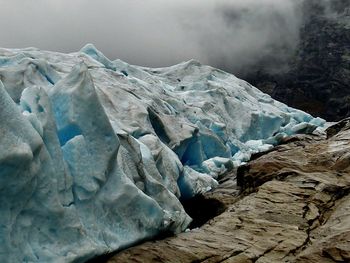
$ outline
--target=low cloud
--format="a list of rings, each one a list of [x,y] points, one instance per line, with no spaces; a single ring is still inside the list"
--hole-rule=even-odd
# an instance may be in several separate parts
[[[67,52],[77,51],[86,43],[93,43],[111,59],[119,58],[133,64],[156,67],[169,65],[193,58],[205,63],[236,73],[242,72],[247,68],[262,64],[270,70],[279,70],[285,66],[289,55],[293,53],[298,43],[299,30],[302,19],[301,4],[303,0],[219,0],[215,1],[197,0],[180,0],[176,1],[166,0],[71,0],[0,0],[0,22],[2,26],[0,37],[0,47],[22,47],[33,46],[43,49]]]

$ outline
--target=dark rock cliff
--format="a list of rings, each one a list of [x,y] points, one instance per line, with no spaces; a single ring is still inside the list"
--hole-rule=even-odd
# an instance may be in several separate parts
[[[296,54],[291,59],[289,63],[289,69],[283,72],[275,73],[269,73],[264,71],[264,67],[257,65],[255,69],[240,77],[242,77],[263,91],[269,94],[273,97],[289,105],[303,110],[331,121],[340,120],[350,115],[350,2],[342,0],[324,1],[309,0],[304,2],[304,20],[300,35],[300,42]]]

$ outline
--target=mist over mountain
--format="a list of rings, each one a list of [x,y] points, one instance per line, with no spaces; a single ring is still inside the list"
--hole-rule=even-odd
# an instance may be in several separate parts
[[[350,112],[350,102],[348,90],[350,85],[350,59],[349,55],[350,51],[350,3],[344,0],[324,1],[316,1],[310,0],[303,3],[303,21],[300,31],[299,43],[295,51],[287,63],[287,71],[273,72],[263,63],[255,65],[255,68],[249,68],[242,77],[263,91],[268,93],[277,99],[295,107],[300,108],[313,114],[331,120],[339,120],[349,116]]]
[[[201,49],[209,64],[211,64],[235,74],[242,75],[259,65],[263,65],[269,72],[279,72],[287,69],[287,62],[294,53],[299,43],[299,33],[303,18],[302,11],[302,1],[234,1],[222,3],[216,8],[215,18],[211,19],[214,25],[210,27],[202,21],[200,21],[203,26],[200,30],[196,29],[197,35],[197,39],[201,41]]]
[[[34,46],[42,49],[66,52],[73,52],[87,43],[93,43],[110,58],[119,58],[137,65],[156,67],[171,65],[194,58],[202,63],[214,66],[243,77],[257,68],[272,73],[287,71],[300,43],[300,33],[307,18],[320,7],[331,16],[343,8],[342,1],[321,0],[316,2],[301,0],[239,0],[231,1],[227,0],[209,1],[196,0],[190,1],[150,0],[118,1],[102,0],[97,2],[81,0],[73,1],[42,0],[12,1],[1,0],[0,21],[3,31],[0,37],[1,47],[22,47]],[[306,6],[314,3],[311,9]]]

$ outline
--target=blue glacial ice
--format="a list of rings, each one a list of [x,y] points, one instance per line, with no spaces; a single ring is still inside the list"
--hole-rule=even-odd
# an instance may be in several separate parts
[[[284,105],[232,75],[192,60],[168,68],[148,68],[130,65],[120,60],[111,61],[89,43],[79,52],[66,54],[30,49],[0,49],[0,199],[0,262],[83,262],[95,256],[119,250],[146,239],[152,238],[164,232],[178,233],[185,230],[191,220],[179,201],[215,188],[218,184],[216,179],[222,174],[243,162],[248,161],[252,153],[268,150],[287,136],[298,133],[308,133],[323,125],[325,121]]]

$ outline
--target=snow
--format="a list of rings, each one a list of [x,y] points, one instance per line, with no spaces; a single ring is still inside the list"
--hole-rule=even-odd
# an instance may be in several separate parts
[[[0,146],[0,262],[83,262],[95,256],[125,248],[142,240],[151,238],[165,231],[177,232],[185,231],[191,220],[179,201],[215,188],[220,175],[249,160],[251,154],[269,149],[280,142],[284,137],[297,133],[311,132],[324,124],[324,120],[284,105],[232,75],[193,60],[165,68],[148,68],[130,65],[120,60],[111,61],[89,43],[80,52],[68,54],[43,51],[34,48],[24,49],[0,49]]]

